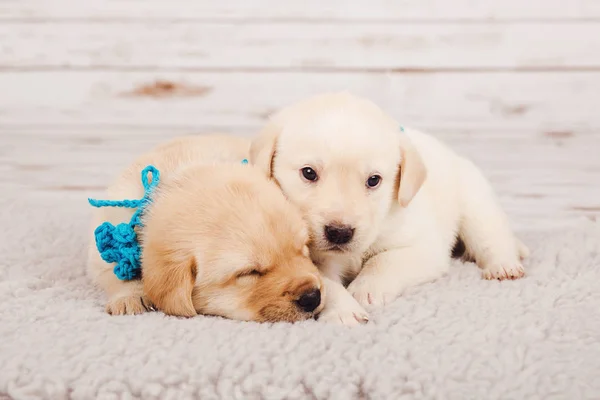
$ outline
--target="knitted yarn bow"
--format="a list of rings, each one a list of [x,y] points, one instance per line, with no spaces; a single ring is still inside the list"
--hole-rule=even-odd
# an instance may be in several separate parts
[[[129,223],[121,223],[115,226],[109,222],[104,222],[94,230],[96,246],[102,259],[108,263],[116,263],[113,270],[116,276],[122,280],[131,280],[141,277],[141,267],[140,262],[141,250],[135,230],[135,226],[142,226],[141,217],[144,209],[150,201],[150,196],[153,190],[159,182],[160,172],[151,164],[141,171],[141,179],[145,192],[143,198],[136,200],[124,200],[120,201],[87,199],[92,207],[114,207],[137,208]],[[150,173],[151,182],[148,178]]]

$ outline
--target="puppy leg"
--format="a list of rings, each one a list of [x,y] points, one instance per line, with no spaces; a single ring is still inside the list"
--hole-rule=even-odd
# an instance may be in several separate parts
[[[349,285],[348,290],[361,305],[365,307],[383,305],[391,302],[407,288],[434,280],[442,276],[447,272],[449,265],[449,256],[443,247],[435,246],[428,248],[421,246],[415,245],[381,252],[365,262],[362,270],[353,282]],[[423,244],[431,244],[426,239]]]
[[[327,278],[323,275],[323,282],[326,292],[326,302],[323,310],[319,315],[318,320],[323,322],[334,323],[341,323],[345,325],[352,326],[365,323],[369,320],[367,312],[363,308],[350,294],[342,284],[337,280]]]
[[[96,249],[92,246],[89,252],[88,261],[88,274],[94,283],[105,291],[108,297],[105,309],[107,313],[114,315],[139,314],[148,311],[147,307],[151,307],[151,303],[144,294],[142,280],[124,281],[119,280],[113,272],[113,265],[109,264],[102,260],[98,254]]]
[[[465,244],[466,250],[483,271],[482,274],[485,279],[516,279],[524,276],[524,269],[520,261],[528,256],[529,250],[514,235],[509,225],[507,216],[500,206],[491,186],[477,167],[468,160],[462,160],[460,173],[461,185],[461,212],[462,216],[459,234]]]

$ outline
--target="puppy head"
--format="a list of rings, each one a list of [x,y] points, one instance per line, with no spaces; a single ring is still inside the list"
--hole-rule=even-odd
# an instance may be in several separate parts
[[[345,93],[319,95],[289,107],[274,116],[252,144],[250,152],[250,161],[261,168],[265,174],[275,180],[289,200],[300,208],[308,220],[311,233],[311,245],[314,250],[322,252],[364,252],[375,239],[386,215],[394,204],[407,207],[420,188],[426,176],[424,164],[409,139],[399,131],[399,124],[371,102]]]
[[[322,309],[324,290],[319,273],[309,257],[307,243],[309,238],[306,226],[300,214],[284,197],[279,189],[251,166],[189,167],[175,176],[162,180],[145,215],[142,241],[143,245],[142,262],[144,290],[151,301],[166,314],[185,316],[200,314],[217,315],[233,319],[261,321],[297,321],[313,317]]]

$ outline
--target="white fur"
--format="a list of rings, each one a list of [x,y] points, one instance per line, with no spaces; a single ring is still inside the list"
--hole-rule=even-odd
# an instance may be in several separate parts
[[[333,289],[320,319],[353,324],[367,316],[365,308],[390,302],[409,287],[437,279],[447,272],[457,235],[465,242],[468,254],[482,268],[484,277],[490,279],[518,278],[524,274],[520,260],[527,255],[527,249],[515,237],[490,185],[476,166],[431,136],[412,129],[401,131],[399,122],[392,119],[371,102],[345,93],[319,95],[288,107],[274,116],[251,147],[251,162],[264,167],[278,183],[286,196],[303,211],[311,229],[313,258],[327,277],[341,285],[343,278],[354,278],[347,291]],[[341,251],[331,251],[323,233],[324,226],[332,222],[338,222],[355,227],[354,239]],[[320,177],[315,183],[302,178],[301,168],[312,167]],[[368,189],[364,183],[373,174],[380,174],[383,180],[376,189]],[[348,292],[355,300],[349,300]]]

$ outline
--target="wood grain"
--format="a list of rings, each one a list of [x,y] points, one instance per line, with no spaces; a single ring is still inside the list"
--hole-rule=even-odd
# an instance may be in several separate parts
[[[339,20],[343,21],[370,20],[416,20],[429,21],[452,20],[487,20],[494,21],[510,19],[547,20],[589,19],[600,18],[600,2],[596,0],[451,0],[373,0],[367,1],[329,0],[325,2],[321,0],[306,0],[302,1],[244,0],[213,1],[207,0],[145,0],[141,2],[137,0],[48,0],[10,1],[5,0],[0,3],[0,18],[8,20],[88,19],[93,20],[119,19],[128,20],[150,19],[155,20],[229,20],[244,21],[285,20],[289,21],[316,20]]]
[[[500,73],[458,74],[446,73],[424,74],[313,73],[193,73],[112,72],[108,71],[80,72],[61,71],[57,72],[0,72],[0,127],[60,125],[65,126],[169,126],[190,127],[209,126],[215,129],[234,126],[256,129],[271,112],[293,101],[322,91],[348,90],[371,98],[405,124],[431,129],[446,128],[464,128],[496,130],[511,129],[526,129],[538,132],[574,131],[581,134],[600,129],[600,115],[597,107],[600,90],[600,73]],[[171,82],[179,88],[188,87],[190,91],[182,89],[160,97],[130,94],[157,82]],[[198,88],[204,88],[195,95],[189,94]]]
[[[442,23],[434,24],[398,23],[359,23],[355,24],[323,23],[271,23],[262,25],[214,22],[135,22],[77,23],[47,22],[42,24],[14,23],[0,25],[0,69],[43,68],[177,69],[206,70],[232,69],[237,71],[251,69],[274,70],[316,70],[364,69],[385,71],[391,69],[435,70],[528,69],[600,69],[600,21],[593,23],[564,23],[550,25],[546,23]]]
[[[439,131],[436,135],[462,154],[474,160],[490,179],[510,217],[518,227],[524,229],[533,224],[538,228],[562,226],[580,215],[595,219],[600,213],[597,200],[600,196],[600,176],[600,165],[597,154],[600,135],[573,136],[568,138],[554,138],[520,131],[502,133],[462,131]],[[120,129],[104,130],[90,128],[83,130],[27,129],[2,133],[0,145],[0,187],[5,191],[25,191],[31,196],[79,196],[83,202],[87,196],[101,196],[103,189],[118,172],[140,153],[165,140],[186,133],[195,132],[176,129],[166,131],[155,129],[133,131]]]
[[[219,131],[251,136],[275,109],[321,91],[348,90],[375,100],[402,123],[430,131],[479,164],[490,179],[513,222],[520,229],[542,229],[564,226],[580,218],[598,219],[600,212],[600,112],[600,0],[426,0],[320,1],[230,0],[223,2],[204,0],[56,0],[0,1],[0,193],[4,196],[24,192],[35,201],[50,198],[99,196],[110,179],[137,154],[162,141],[183,134]]]

